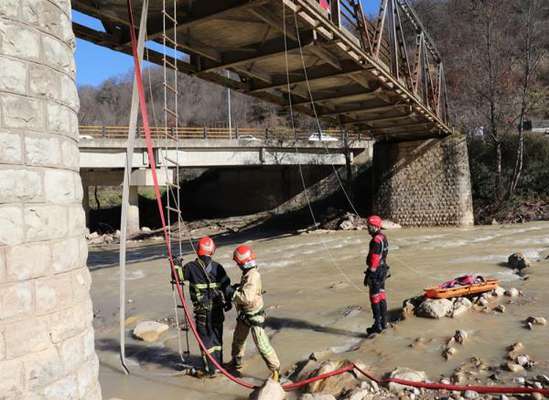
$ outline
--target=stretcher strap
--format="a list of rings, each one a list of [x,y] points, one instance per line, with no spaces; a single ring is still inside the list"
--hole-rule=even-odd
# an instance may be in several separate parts
[[[132,50],[134,60],[135,74],[138,89],[140,110],[141,112],[148,157],[151,168],[155,195],[163,231],[170,268],[174,277],[178,294],[187,320],[193,334],[200,348],[216,368],[231,381],[249,389],[257,389],[257,386],[232,375],[211,355],[198,334],[182,289],[178,275],[175,270],[175,266],[172,253],[170,237],[167,228],[157,175],[153,147],[153,142],[149,124],[147,107],[138,54],[137,42],[131,0],[127,0]],[[524,394],[533,393],[538,393],[549,396],[549,389],[540,389],[520,387],[472,386],[462,386],[410,381],[393,378],[380,380],[354,364],[350,363],[342,368],[297,382],[282,385],[285,391],[289,391],[297,389],[314,382],[355,370],[370,379],[379,383],[396,383],[408,386],[430,389],[463,391],[472,390],[481,393],[520,393]]]

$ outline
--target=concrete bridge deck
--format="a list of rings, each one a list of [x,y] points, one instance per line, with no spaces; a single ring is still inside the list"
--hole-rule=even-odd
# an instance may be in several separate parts
[[[423,138],[447,135],[452,132],[448,120],[442,62],[436,48],[406,0],[383,0],[378,20],[371,22],[357,14],[355,2],[348,0],[332,0],[330,10],[323,10],[315,0],[182,0],[177,3],[177,28],[164,30],[161,0],[150,0],[147,32],[149,40],[172,43],[177,31],[177,47],[182,53],[177,60],[151,47],[148,52],[150,62],[172,65],[181,71],[282,106],[292,104],[296,111],[313,116],[317,115],[328,124],[354,127],[373,137],[394,138]],[[126,0],[72,0],[72,8],[101,20],[105,28],[103,33],[78,24],[72,24],[77,37],[126,53],[131,53]],[[135,15],[139,15],[140,0],[133,0]],[[286,72],[291,80],[289,91]],[[226,69],[232,72],[228,78],[225,73]]]
[[[373,142],[366,137],[348,136],[336,131],[323,132],[321,138],[314,133],[300,134],[295,140],[279,131],[266,129],[242,129],[231,133],[228,129],[212,128],[212,135],[208,136],[208,128],[177,128],[177,140],[167,137],[160,128],[153,128],[156,148],[155,158],[158,164],[167,168],[186,167],[212,167],[268,165],[345,165],[346,161],[352,162],[354,156],[365,151],[372,151]],[[93,130],[88,127],[81,127],[79,144],[81,169],[123,169],[125,165],[126,141],[123,137],[124,127],[111,127]],[[133,161],[133,168],[149,168],[149,162],[144,141],[137,138]]]

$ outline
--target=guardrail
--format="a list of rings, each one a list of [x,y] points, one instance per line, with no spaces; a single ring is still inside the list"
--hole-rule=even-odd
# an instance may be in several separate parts
[[[258,128],[250,127],[244,128],[236,127],[231,129],[227,128],[205,127],[174,127],[170,128],[158,127],[151,127],[151,133],[154,139],[166,139],[170,140],[191,139],[218,139],[265,140],[269,139],[290,140],[319,140],[320,136],[317,132],[299,129],[295,132],[288,128]],[[102,126],[80,125],[80,137],[84,138],[88,137],[93,138],[116,139],[123,139],[127,138],[128,132],[128,126]],[[346,134],[348,140],[359,140],[367,138],[359,132],[350,132],[338,129],[327,129],[322,131],[322,141],[328,141],[345,140]],[[141,126],[137,133],[137,137],[144,137],[144,132]]]

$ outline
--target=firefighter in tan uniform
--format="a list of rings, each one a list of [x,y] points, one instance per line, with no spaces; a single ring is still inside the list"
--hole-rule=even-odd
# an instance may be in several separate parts
[[[233,258],[242,271],[242,277],[239,285],[234,285],[235,292],[232,298],[236,306],[238,312],[237,323],[234,334],[232,346],[232,367],[239,370],[242,366],[242,359],[244,355],[246,341],[250,331],[255,344],[260,354],[266,363],[268,368],[272,371],[272,378],[278,382],[279,376],[280,363],[277,355],[264,329],[265,315],[263,303],[261,277],[256,264],[256,255],[249,246],[241,245],[234,250]]]

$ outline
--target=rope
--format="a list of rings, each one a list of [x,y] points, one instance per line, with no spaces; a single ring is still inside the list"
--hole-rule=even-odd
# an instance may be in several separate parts
[[[163,211],[163,207],[158,182],[156,166],[153,150],[153,142],[149,125],[146,101],[143,85],[134,26],[134,19],[131,4],[131,0],[127,0],[130,27],[132,50],[134,60],[135,74],[139,97],[139,102],[145,134],[145,140],[150,163],[158,209],[164,235],[169,264],[175,279],[175,284],[185,316],[200,348],[216,368],[231,381],[249,389],[255,389],[259,387],[231,374],[208,352],[196,329],[177,274],[175,273],[175,269],[169,236]],[[297,382],[282,385],[285,391],[290,391],[300,388],[310,383],[355,370],[368,378],[380,383],[387,383],[391,382],[409,386],[433,389],[441,389],[461,391],[474,390],[480,393],[540,393],[549,396],[549,389],[540,389],[516,387],[467,386],[461,386],[409,381],[393,378],[382,380],[376,378],[367,372],[361,369],[354,364],[349,364],[339,369]]]

